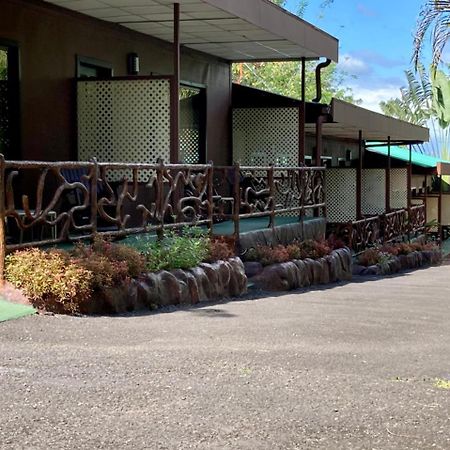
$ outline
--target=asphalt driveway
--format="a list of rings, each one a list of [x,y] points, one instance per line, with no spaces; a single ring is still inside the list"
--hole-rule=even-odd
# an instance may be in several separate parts
[[[337,286],[330,289],[214,305],[142,316],[87,318],[72,318],[60,316],[34,316],[0,324],[0,448],[5,449],[304,449],[450,449],[450,266],[443,266],[392,278]]]

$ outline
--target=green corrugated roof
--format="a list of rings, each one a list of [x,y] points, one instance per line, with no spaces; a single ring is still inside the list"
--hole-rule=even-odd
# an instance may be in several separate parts
[[[439,162],[449,162],[432,156],[412,151],[412,163],[415,165],[427,168],[431,168],[436,167]],[[399,160],[409,162],[409,149],[405,147],[395,146],[391,146],[391,157]],[[368,147],[367,150],[376,153],[386,156],[388,156],[388,147],[386,146],[384,147]]]

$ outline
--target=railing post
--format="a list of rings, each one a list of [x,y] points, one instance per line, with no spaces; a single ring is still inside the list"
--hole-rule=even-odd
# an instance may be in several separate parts
[[[271,166],[268,171],[269,198],[271,199],[271,208],[270,219],[269,225],[272,230],[273,237],[274,237],[275,229],[275,198],[274,177],[274,168],[275,167]]]
[[[6,246],[6,238],[5,219],[6,221],[5,212],[5,188],[6,190],[5,181],[5,162],[4,155],[0,153],[0,286],[3,286],[4,282],[5,268]]]
[[[234,208],[233,212],[234,230],[234,235],[236,243],[236,247],[238,245],[240,234],[240,224],[239,220],[240,216],[241,192],[240,185],[240,164],[236,163],[233,167],[234,175],[233,186]]]
[[[91,169],[92,170],[91,181],[91,223],[93,237],[97,234],[98,226],[98,196],[99,166],[96,158],[94,157],[92,160],[93,165]]]
[[[164,201],[164,186],[163,179],[164,163],[162,159],[158,159],[158,164],[156,182],[157,185],[155,202],[156,216],[159,222],[159,227],[157,231],[158,240],[162,240],[164,236],[164,213],[163,209]]]
[[[214,212],[213,195],[214,185],[213,187],[214,179],[214,169],[213,162],[210,160],[207,175],[207,179],[208,187],[207,191],[208,203],[208,218],[209,224],[208,222],[209,232],[211,237],[213,236]]]

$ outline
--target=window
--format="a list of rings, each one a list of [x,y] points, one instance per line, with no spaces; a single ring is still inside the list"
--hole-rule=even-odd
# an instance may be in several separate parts
[[[0,153],[4,154],[7,159],[20,159],[19,140],[19,57],[17,44],[0,40]]]
[[[183,163],[190,164],[198,164],[205,163],[206,157],[206,90],[203,88],[192,87],[187,85],[182,85],[180,89],[180,158]]]
[[[92,58],[77,56],[76,73],[77,78],[109,78],[113,76],[113,72],[112,65],[103,61]]]

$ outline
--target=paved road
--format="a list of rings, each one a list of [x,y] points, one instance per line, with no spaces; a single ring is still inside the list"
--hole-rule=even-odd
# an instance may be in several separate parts
[[[0,449],[188,449],[429,449],[433,448],[450,449],[450,390],[436,387],[439,379],[445,388],[445,380],[450,379],[450,267],[444,266],[388,279],[351,284],[318,291],[230,303],[145,316],[110,318],[78,318],[38,316],[0,324]]]

